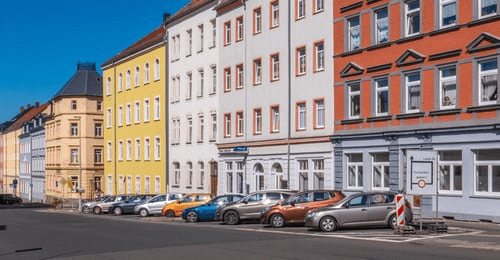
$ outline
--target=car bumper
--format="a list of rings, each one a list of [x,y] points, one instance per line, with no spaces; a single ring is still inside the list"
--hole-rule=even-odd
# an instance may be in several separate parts
[[[306,216],[304,220],[305,222],[305,226],[308,227],[314,227],[314,228],[318,227],[318,221],[314,218],[309,218]]]

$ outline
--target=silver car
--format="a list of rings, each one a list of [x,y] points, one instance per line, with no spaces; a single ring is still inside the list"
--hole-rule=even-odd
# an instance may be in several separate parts
[[[306,215],[305,222],[307,227],[309,227],[327,232],[333,231],[341,227],[362,226],[375,226],[386,225],[392,228],[396,226],[397,220],[396,216],[395,193],[387,192],[369,192],[367,193],[360,193],[349,196],[332,206],[311,210]],[[412,221],[412,213],[408,203],[405,203],[405,218],[407,223]]]
[[[96,214],[107,213],[111,205],[118,202],[125,201],[128,199],[129,195],[120,195],[116,196],[110,196],[103,201],[95,204],[92,206],[92,210],[94,214]]]
[[[163,207],[167,204],[175,201],[183,196],[183,194],[181,193],[169,193],[165,194],[160,194],[153,197],[143,204],[137,205],[134,209],[134,214],[138,214],[142,217],[146,217],[152,215],[156,215],[161,214],[162,210]]]
[[[216,214],[216,220],[221,220],[227,224],[234,225],[238,224],[241,220],[260,219],[261,213],[264,209],[290,197],[294,193],[292,192],[279,190],[277,191],[259,191],[249,194],[245,197],[237,202],[223,206],[217,209]]]
[[[106,200],[109,196],[101,196],[100,198],[95,201],[88,201],[82,204],[81,211],[82,213],[86,214],[90,213],[95,205],[102,202]]]

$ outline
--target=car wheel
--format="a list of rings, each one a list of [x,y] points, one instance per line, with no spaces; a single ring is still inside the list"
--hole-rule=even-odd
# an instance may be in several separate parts
[[[122,209],[120,207],[116,207],[113,209],[113,213],[116,215],[121,215],[122,213]]]
[[[165,216],[170,218],[171,217],[175,217],[175,214],[173,210],[168,210],[165,215]]]
[[[93,212],[93,213],[98,215],[101,214],[102,211],[100,207],[94,207]]]
[[[187,221],[193,223],[198,221],[198,214],[195,212],[191,211],[187,213],[186,218]]]
[[[142,209],[139,211],[139,215],[142,217],[147,217],[149,215],[147,210],[146,209]]]
[[[236,211],[232,210],[230,210],[224,214],[224,216],[223,220],[225,224],[234,225],[238,224],[239,222],[239,215]]]
[[[271,222],[272,227],[276,228],[280,228],[284,226],[285,225],[285,221],[284,217],[280,214],[273,214],[270,219],[270,224]]]
[[[331,232],[336,230],[337,229],[337,225],[336,221],[333,217],[327,216],[321,219],[319,223],[320,229],[325,232]]]
[[[397,218],[396,214],[392,214],[389,218],[388,222],[388,226],[392,229],[394,229],[397,225]]]
[[[82,209],[82,213],[87,214],[91,213],[90,212],[90,210],[88,206],[83,206]]]

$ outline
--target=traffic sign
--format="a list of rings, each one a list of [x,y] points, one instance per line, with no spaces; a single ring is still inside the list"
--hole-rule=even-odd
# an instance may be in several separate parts
[[[73,188],[74,184],[73,185],[73,181],[69,180],[68,182],[68,186],[69,188]]]
[[[437,151],[428,151],[409,150],[407,153],[407,195],[435,195],[437,190]]]
[[[244,152],[248,151],[248,147],[246,146],[235,146],[233,149],[234,152]]]

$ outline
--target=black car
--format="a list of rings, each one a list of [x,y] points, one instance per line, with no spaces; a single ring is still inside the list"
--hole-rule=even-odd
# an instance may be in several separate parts
[[[128,214],[133,214],[135,206],[141,204],[145,202],[154,196],[155,195],[134,195],[136,196],[132,196],[126,200],[112,204],[109,208],[109,212],[115,214],[115,215]]]
[[[9,204],[7,205],[16,204],[20,204],[22,203],[22,199],[12,194],[0,194],[0,204]]]

